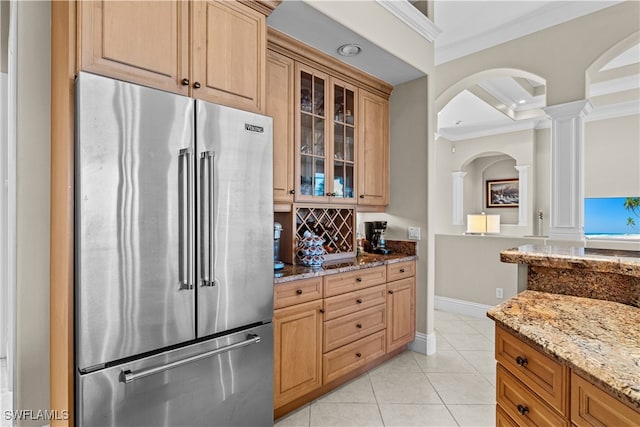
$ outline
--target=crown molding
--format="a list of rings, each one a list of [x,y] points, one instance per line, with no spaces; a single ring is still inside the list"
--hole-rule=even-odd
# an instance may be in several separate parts
[[[602,106],[596,106],[585,118],[585,122],[590,122],[633,115],[640,115],[640,101],[634,99],[634,101]]]
[[[384,8],[426,40],[432,43],[435,41],[442,32],[432,21],[406,0],[376,0],[378,4]]]
[[[435,64],[437,65],[519,38],[600,10],[604,2],[608,7],[622,2],[618,0],[611,0],[605,2],[581,1],[555,2],[549,3],[533,12],[519,19],[513,20],[483,33],[444,45],[437,45],[435,51]]]

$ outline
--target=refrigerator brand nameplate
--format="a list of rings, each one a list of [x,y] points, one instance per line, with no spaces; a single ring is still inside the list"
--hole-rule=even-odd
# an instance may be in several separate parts
[[[246,123],[245,124],[245,130],[258,133],[264,133],[264,128],[261,126],[254,125]]]

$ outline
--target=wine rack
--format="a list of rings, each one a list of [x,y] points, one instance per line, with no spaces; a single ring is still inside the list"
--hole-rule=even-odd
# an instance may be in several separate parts
[[[304,237],[305,231],[309,231],[321,237],[325,241],[323,245],[327,251],[326,260],[355,256],[355,209],[352,207],[320,207],[304,205],[295,205],[294,212],[295,244]]]

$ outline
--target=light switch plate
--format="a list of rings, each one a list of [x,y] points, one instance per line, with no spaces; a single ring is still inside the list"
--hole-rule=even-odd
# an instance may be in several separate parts
[[[421,235],[421,231],[420,227],[408,227],[408,239],[411,240],[420,240],[421,238],[420,233]]]

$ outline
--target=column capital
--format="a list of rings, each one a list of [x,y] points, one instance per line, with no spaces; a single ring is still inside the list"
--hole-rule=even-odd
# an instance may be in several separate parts
[[[584,117],[592,111],[593,106],[589,100],[580,100],[562,104],[558,104],[546,107],[543,108],[544,112],[553,120],[571,119],[579,116]]]

